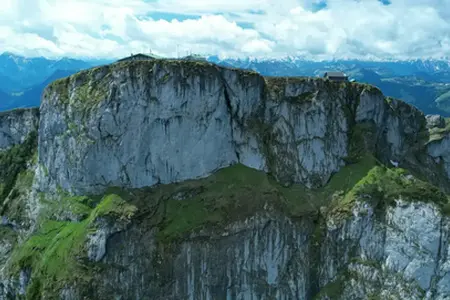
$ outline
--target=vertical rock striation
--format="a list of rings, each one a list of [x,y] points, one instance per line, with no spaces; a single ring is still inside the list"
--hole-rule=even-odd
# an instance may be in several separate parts
[[[18,109],[10,111],[0,113],[0,151],[5,150],[15,145],[23,143],[30,133],[37,130],[39,119],[39,110],[36,108],[31,108],[29,109]]]
[[[93,69],[54,83],[47,88],[42,102],[39,141],[39,161],[48,171],[49,176],[40,183],[42,191],[54,189],[58,186],[76,194],[99,193],[109,186],[136,188],[205,177],[218,169],[238,163],[271,173],[280,181],[287,183],[303,183],[310,187],[323,186],[344,164],[351,154],[349,138],[355,124],[366,123],[359,137],[373,146],[373,150],[397,160],[403,159],[425,126],[424,116],[412,107],[397,101],[386,101],[380,91],[372,87],[353,83],[339,83],[307,78],[264,78],[255,73],[239,70],[221,68],[205,63],[170,61],[152,61],[135,63],[119,64]]]
[[[415,108],[400,101],[384,97],[378,89],[367,85],[308,78],[265,78],[253,72],[222,68],[207,63],[157,60],[119,63],[92,69],[52,83],[45,91],[40,112],[37,163],[28,155],[8,185],[6,220],[18,220],[0,228],[0,300],[25,298],[30,299],[206,299],[450,299],[450,225],[448,197],[441,192],[450,192],[450,135],[446,121],[434,116],[427,118]],[[0,149],[6,149],[21,142],[36,127],[37,111],[29,110],[0,116]],[[26,207],[32,223],[37,225],[33,235],[19,231],[24,227],[22,207]],[[16,114],[20,114],[25,127],[18,125]]]

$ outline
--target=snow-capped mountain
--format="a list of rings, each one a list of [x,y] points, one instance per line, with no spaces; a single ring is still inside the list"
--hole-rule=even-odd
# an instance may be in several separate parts
[[[249,57],[241,59],[223,58],[216,56],[208,56],[206,60],[223,66],[254,70],[266,76],[309,76],[320,77],[327,71],[343,71],[352,79],[378,86],[386,95],[401,99],[413,104],[428,114],[435,113],[450,116],[450,84],[450,63],[449,59],[435,60],[418,60],[398,61],[394,60],[380,61],[341,60],[313,61],[307,60],[297,56],[288,56],[276,59],[270,58],[265,59],[253,57]],[[5,53],[0,56],[0,106],[0,110],[38,105],[42,91],[49,82],[93,66],[109,63],[113,60],[106,60],[86,61],[77,59],[65,58],[54,60],[41,57],[27,58],[9,53]]]
[[[28,58],[7,52],[0,55],[0,79],[6,79],[4,80],[0,80],[0,89],[6,92],[20,92],[37,84],[42,83],[45,79],[49,77],[58,70],[72,71],[74,72],[91,67],[94,65],[93,63],[69,58],[64,58],[57,60],[53,60],[42,57]]]

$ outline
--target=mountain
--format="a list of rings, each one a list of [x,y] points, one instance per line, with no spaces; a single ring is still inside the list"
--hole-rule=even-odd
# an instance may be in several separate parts
[[[450,99],[445,96],[450,90],[450,62],[443,60],[379,61],[338,60],[328,61],[307,61],[297,57],[290,57],[283,59],[221,59],[216,56],[209,56],[208,60],[222,66],[253,70],[267,76],[306,76],[321,77],[326,71],[335,70],[340,70],[347,73],[352,79],[377,86],[388,96],[404,100],[414,105],[427,114],[440,114],[444,116],[450,116]],[[104,65],[112,62],[112,60],[95,60],[85,61],[66,58],[58,60],[51,60],[44,58],[26,58],[8,53],[4,53],[0,58],[0,89],[8,94],[0,97],[0,110],[11,109],[17,107],[29,107],[38,105],[40,101],[40,95],[43,88],[42,83],[60,69],[70,74],[93,66]],[[31,90],[26,96],[20,96]]]
[[[14,97],[5,92],[4,92],[0,90],[0,112],[6,110],[12,109],[18,107],[14,104],[13,99]]]
[[[414,105],[427,114],[440,114],[444,116],[450,116],[450,99],[440,96],[450,92],[450,61],[424,60],[385,62],[363,61],[348,60],[315,62],[292,58],[281,60],[235,60],[231,59],[221,60],[216,57],[210,57],[210,60],[220,65],[253,70],[267,76],[312,76],[321,77],[326,71],[339,70],[344,72],[357,81],[376,85],[388,96],[404,100]]]
[[[49,77],[41,83],[36,85],[31,88],[24,91],[25,92],[9,95],[3,92],[0,92],[0,111],[10,110],[17,108],[38,107],[40,104],[42,94],[46,86],[52,82],[58,79],[69,76],[77,72],[74,71],[61,70],[57,70]]]
[[[364,83],[334,82],[318,78],[264,77],[255,72],[221,67],[205,62],[156,60],[119,63],[88,70],[52,83],[46,88],[40,109],[24,109],[0,113],[0,261],[0,299],[168,299],[307,299],[377,299],[446,300],[450,291],[450,121],[438,116],[426,116],[412,105],[384,96],[378,88]]]
[[[87,61],[65,58],[54,60],[48,59],[41,57],[31,58],[27,58],[6,52],[0,55],[0,111],[18,108],[39,106],[42,92],[48,84],[57,79],[71,75],[81,70],[96,66],[110,63],[112,60],[93,60]]]
[[[427,74],[425,75],[435,74],[433,81],[446,82],[450,82],[450,61],[446,60],[423,60],[401,61],[370,61],[348,60],[309,61],[294,57],[290,57],[283,59],[221,59],[216,56],[209,56],[208,60],[215,63],[226,66],[233,66],[246,69],[260,70],[261,73],[268,76],[274,76],[278,69],[285,70],[284,76],[297,76],[302,75],[306,76],[319,75],[324,75],[317,70],[340,69],[344,71],[358,68],[372,70],[384,77],[398,77],[415,75],[420,74]],[[286,70],[291,70],[292,74],[288,74]]]
[[[0,55],[0,78],[8,78],[8,81],[0,80],[0,90],[8,93],[17,92],[21,92],[34,86],[40,84],[58,70],[65,70],[74,72],[92,67],[95,64],[88,62],[74,59],[64,58],[57,60],[46,59],[42,57],[28,58],[16,55],[7,52]]]

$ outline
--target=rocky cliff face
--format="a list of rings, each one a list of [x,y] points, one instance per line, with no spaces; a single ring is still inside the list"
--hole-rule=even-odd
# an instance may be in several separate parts
[[[9,112],[4,112],[0,113],[0,151],[5,150],[13,146],[18,144],[23,143],[30,133],[37,130],[38,126],[39,118],[39,109],[17,109]]]
[[[424,116],[416,109],[398,100],[386,98],[374,87],[353,83],[340,83],[308,78],[264,78],[255,73],[217,67],[207,63],[172,61],[150,61],[115,64],[90,70],[53,83],[45,91],[40,112],[37,158],[31,141],[5,151],[8,155],[23,148],[24,161],[14,172],[2,197],[4,222],[0,236],[4,242],[0,252],[0,299],[56,299],[360,299],[450,299],[450,265],[449,254],[450,208],[446,194],[450,189],[450,131],[444,120]]]
[[[135,188],[204,177],[216,170],[239,162],[247,166],[272,173],[279,181],[303,183],[309,186],[322,186],[344,163],[344,159],[351,156],[349,137],[355,124],[362,127],[361,138],[373,133],[371,143],[374,148],[382,143],[385,149],[373,149],[389,153],[391,159],[401,160],[410,149],[411,143],[418,141],[418,133],[425,128],[425,120],[419,112],[411,107],[393,100],[388,103],[380,92],[373,87],[355,84],[342,84],[313,79],[262,78],[259,74],[218,68],[212,65],[174,62],[145,62],[139,64],[115,65],[94,69],[55,83],[47,89],[41,109],[39,161],[48,169],[49,176],[41,184],[43,190],[57,186],[77,194],[96,193],[109,186]]]

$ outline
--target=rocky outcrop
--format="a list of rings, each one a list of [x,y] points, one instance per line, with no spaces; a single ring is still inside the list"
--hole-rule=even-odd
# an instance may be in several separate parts
[[[126,230],[118,232],[102,242],[102,246],[107,249],[101,261],[104,268],[97,272],[90,288],[75,288],[64,290],[63,299],[81,299],[85,297],[99,299],[123,298],[128,299],[313,299],[370,299],[374,297],[381,299],[450,299],[450,243],[450,218],[443,215],[440,208],[431,203],[405,201],[398,198],[393,206],[386,207],[381,211],[367,201],[358,201],[347,217],[342,218],[330,211],[323,211],[321,215],[311,215],[293,219],[279,213],[269,204],[253,216],[227,225],[222,228],[207,228],[190,234],[180,241],[169,244],[161,244],[158,230],[149,219],[142,219]],[[100,228],[101,233],[110,229]]]
[[[444,119],[441,117],[438,122],[428,122],[429,126],[428,125],[429,140],[427,144],[427,151],[428,155],[432,157],[435,163],[438,164],[447,176],[450,176],[450,125],[449,121]]]
[[[427,115],[426,118],[427,124],[427,128],[429,128],[429,129],[437,127],[438,128],[444,128],[445,126],[445,118],[439,115]]]
[[[412,143],[417,142],[419,132],[425,129],[425,119],[419,111],[396,100],[386,101],[380,91],[372,87],[353,83],[339,83],[307,78],[264,78],[257,74],[245,71],[220,68],[207,63],[168,61],[150,61],[111,65],[91,70],[56,82],[48,87],[42,102],[39,141],[39,162],[49,172],[39,185],[45,191],[59,187],[77,194],[98,193],[110,186],[133,188],[163,184],[208,176],[215,170],[238,163],[272,173],[280,181],[287,183],[303,183],[309,186],[323,186],[333,173],[337,172],[351,155],[349,137],[355,124],[375,125],[362,132],[360,138],[370,144],[373,150],[397,160],[404,159]]]
[[[4,219],[8,229],[0,227],[3,242],[0,252],[9,257],[0,261],[0,300],[20,298],[33,299],[306,299],[449,299],[450,289],[450,226],[448,197],[441,191],[449,191],[450,149],[448,130],[405,103],[384,97],[378,89],[363,84],[307,78],[265,78],[253,72],[222,68],[204,62],[156,61],[125,62],[97,68],[54,82],[45,91],[40,112],[37,163],[28,148],[8,187]]]
[[[411,203],[398,199],[395,206],[387,208],[380,216],[371,212],[374,208],[369,205],[357,205],[353,211],[353,217],[337,226],[333,223],[333,219],[328,220],[328,232],[321,249],[324,264],[321,283],[327,283],[328,287],[336,283],[340,285],[339,294],[335,295],[340,299],[364,299],[369,296],[378,297],[382,299],[449,299],[450,295],[450,255],[449,241],[450,219],[442,215],[434,205],[421,203]],[[340,269],[345,263],[349,263],[344,270]],[[328,290],[326,285],[322,290],[322,294]],[[329,282],[329,278],[335,278],[335,282]]]
[[[5,150],[15,145],[20,144],[24,142],[31,132],[36,131],[38,126],[39,120],[39,110],[36,108],[31,108],[29,109],[18,109],[10,111],[0,113],[0,151]]]

